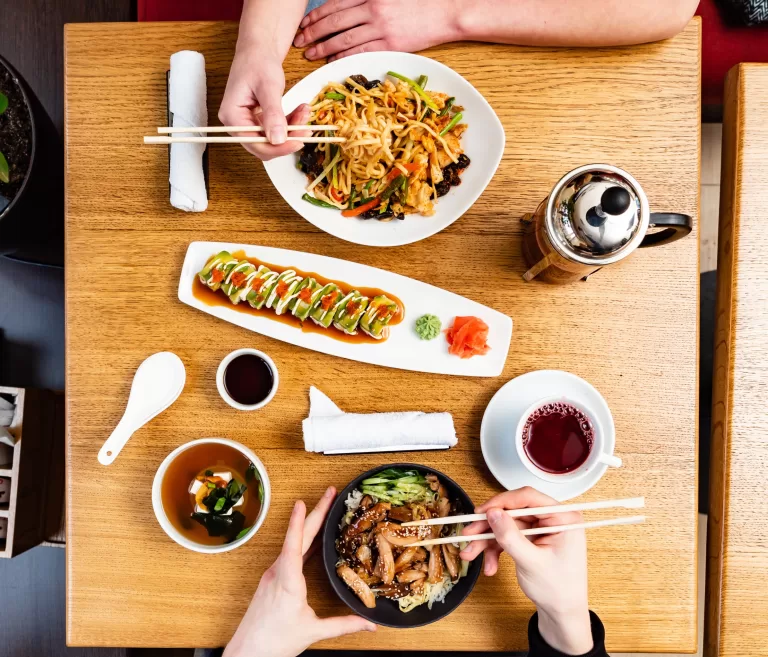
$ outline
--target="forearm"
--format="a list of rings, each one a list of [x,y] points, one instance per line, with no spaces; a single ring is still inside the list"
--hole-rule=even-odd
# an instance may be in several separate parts
[[[549,0],[451,0],[455,37],[449,40],[470,40],[525,45],[552,46],[596,46],[625,45],[654,41],[670,37],[682,30],[693,14],[698,4],[697,0]]]
[[[570,621],[554,620],[537,612],[530,620],[528,629],[529,643],[529,650],[528,657],[561,657],[570,656],[591,657],[608,657],[605,647],[605,631],[599,618],[593,612],[587,612],[586,618]]]
[[[282,63],[290,47],[306,8],[306,0],[245,0],[240,22],[237,49],[254,48],[263,53],[277,57]]]

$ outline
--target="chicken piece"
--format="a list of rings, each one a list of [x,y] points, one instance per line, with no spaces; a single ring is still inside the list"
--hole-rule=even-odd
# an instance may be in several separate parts
[[[421,594],[423,591],[426,583],[426,579],[421,579],[413,582],[410,586],[410,594]]]
[[[441,546],[439,545],[431,545],[429,548],[430,557],[429,555],[428,573],[427,582],[432,584],[441,582],[444,577],[444,567]]]
[[[392,545],[400,547],[405,547],[419,541],[427,539],[431,534],[430,527],[426,526],[401,527],[398,523],[384,522],[378,524],[377,528],[377,532],[381,532],[388,542]]]
[[[437,492],[439,488],[440,484],[439,480],[436,475],[432,474],[426,474],[425,478],[430,488],[433,492]]]
[[[361,600],[366,607],[371,608],[375,608],[375,595],[368,585],[360,578],[360,576],[347,565],[342,565],[337,568],[337,574],[353,591]]]
[[[372,573],[368,573],[362,566],[358,566],[358,567],[354,569],[356,573],[364,583],[370,587],[377,585],[381,583],[381,579],[376,575]]]
[[[429,153],[429,166],[430,178],[435,185],[443,181],[444,176],[437,152],[434,150]]]
[[[445,104],[449,97],[447,94],[441,92],[429,91],[428,94],[433,100],[439,109],[444,109]]]
[[[453,161],[448,155],[446,151],[442,148],[439,148],[437,156],[439,165],[442,169],[449,165],[453,163]]]
[[[420,570],[412,569],[408,569],[410,570],[405,570],[401,573],[397,575],[397,581],[401,583],[409,583],[423,579],[425,579],[427,575],[426,573]]]
[[[418,191],[414,200],[413,206],[417,208],[423,215],[428,216],[434,214],[434,207],[431,199],[432,187],[424,183]]]
[[[413,516],[411,508],[407,506],[396,506],[391,509],[388,515],[388,519],[400,522],[408,522],[413,520]]]
[[[373,499],[368,495],[364,495],[366,496],[363,496],[360,502],[359,508],[365,510],[369,508],[373,505]]]
[[[418,169],[410,178],[409,182],[412,184],[415,180],[420,181],[425,181],[427,177],[429,158],[426,152],[421,151],[414,154],[412,158],[412,162],[419,165]]]
[[[450,514],[451,504],[448,498],[448,494],[444,486],[441,483],[438,488],[438,496],[437,505],[438,517],[446,517]]]
[[[391,504],[386,502],[378,502],[378,503],[356,515],[351,524],[344,529],[348,537],[352,537],[367,531],[376,524],[385,519],[387,514],[391,507]]]
[[[442,544],[442,555],[447,569],[452,580],[456,581],[459,576],[461,564],[458,554],[451,553],[448,549],[448,544]]]
[[[376,594],[386,598],[396,600],[411,594],[409,583],[393,583],[387,585],[377,586],[374,590]]]
[[[381,579],[384,584],[389,584],[393,582],[395,575],[395,564],[391,545],[381,533],[377,533],[376,538],[379,555],[376,566],[375,572]]]
[[[356,551],[355,555],[364,568],[368,573],[372,573],[373,571],[372,551],[368,545],[361,545]]]
[[[395,571],[398,573],[404,570],[413,564],[426,560],[427,554],[425,549],[421,547],[406,547],[397,558],[395,565]]]

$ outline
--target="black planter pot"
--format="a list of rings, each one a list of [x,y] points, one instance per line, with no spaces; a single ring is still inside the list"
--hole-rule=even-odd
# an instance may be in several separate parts
[[[0,255],[36,264],[59,266],[63,264],[64,177],[63,166],[64,161],[62,139],[40,102],[15,69],[0,55],[0,67],[8,70],[20,89],[29,113],[32,141],[30,160],[23,184],[7,207],[0,211]]]

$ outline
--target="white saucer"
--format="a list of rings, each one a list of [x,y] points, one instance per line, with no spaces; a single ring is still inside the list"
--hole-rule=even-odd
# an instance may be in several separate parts
[[[551,483],[538,478],[527,470],[520,461],[515,446],[515,429],[522,413],[539,399],[561,395],[583,404],[594,412],[604,431],[605,452],[613,455],[615,444],[615,427],[609,407],[600,393],[588,382],[568,372],[553,370],[541,370],[528,373],[511,380],[498,390],[486,408],[483,418],[480,436],[482,452],[486,463],[495,478],[508,490],[529,486],[560,501],[577,497],[592,488],[609,467],[601,463],[578,480],[560,483]]]

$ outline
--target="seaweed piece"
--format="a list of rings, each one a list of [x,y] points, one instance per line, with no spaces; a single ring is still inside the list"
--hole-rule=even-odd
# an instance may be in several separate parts
[[[322,152],[318,151],[315,144],[305,144],[299,153],[299,167],[302,171],[313,179],[319,176],[323,170],[323,166],[321,160],[323,156]]]
[[[367,90],[373,89],[381,84],[380,80],[376,79],[369,81],[364,75],[359,74],[349,76],[354,82],[363,87]],[[355,87],[349,83],[345,82],[345,87],[350,91],[354,91]]]
[[[443,180],[435,186],[436,195],[439,197],[446,195],[450,191],[451,185],[448,181]]]
[[[358,215],[358,219],[386,219],[393,218],[401,220],[405,218],[403,213],[396,214],[390,209],[385,210],[384,212],[380,213],[378,208],[374,208]]]
[[[234,478],[229,481],[226,487],[220,488],[214,488],[203,500],[203,505],[210,511],[209,515],[224,514],[228,512],[242,496],[247,489],[246,484],[239,484]]]
[[[196,512],[191,515],[192,519],[204,526],[211,537],[226,537],[231,540],[241,532],[244,526],[245,520],[245,515],[238,511],[233,511],[231,515],[225,515],[210,513],[202,513]]]

